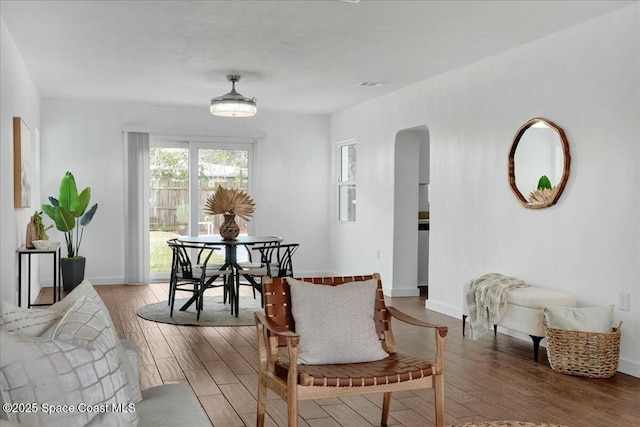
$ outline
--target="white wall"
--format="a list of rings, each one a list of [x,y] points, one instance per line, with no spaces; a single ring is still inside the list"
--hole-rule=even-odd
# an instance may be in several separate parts
[[[40,128],[40,97],[20,54],[4,22],[0,16],[0,172],[0,243],[0,299],[17,303],[17,259],[16,250],[24,244],[26,228],[29,218],[39,204],[40,193],[39,176],[37,160],[36,130]],[[32,165],[32,208],[14,209],[13,156],[13,117],[21,117],[30,129],[31,151],[34,155]],[[37,275],[33,279],[32,295],[36,295],[39,290]],[[33,257],[33,273],[37,274],[37,265],[40,261]],[[27,301],[23,292],[23,303]]]
[[[393,236],[394,141],[397,131],[425,123],[429,129],[431,148],[431,183],[429,308],[459,317],[464,282],[490,271],[519,277],[534,285],[576,293],[579,305],[616,304],[618,292],[631,292],[631,312],[615,311],[615,319],[624,321],[620,370],[640,377],[640,175],[640,70],[639,4],[634,5],[544,39],[439,76],[381,98],[341,111],[331,116],[331,141],[355,138],[358,143],[358,223],[350,229],[331,223],[333,263],[337,272],[381,272],[388,293],[401,284],[393,283],[392,254],[383,250],[380,261],[374,256],[376,248],[392,248]],[[546,117],[561,126],[567,134],[572,155],[571,176],[558,205],[544,210],[526,210],[513,195],[508,184],[507,156],[514,136],[519,127],[534,116]]]
[[[224,119],[211,116],[205,102],[202,108],[187,108],[151,106],[145,104],[42,99],[42,199],[57,194],[60,179],[67,169],[72,171],[80,188],[90,186],[92,190],[92,203],[97,202],[100,206],[91,224],[85,229],[81,252],[87,257],[86,278],[97,284],[124,283],[124,228],[125,222],[123,168],[124,149],[122,130],[128,128],[146,129],[152,133],[197,136],[225,136],[267,135],[256,146],[256,177],[252,191],[257,206],[254,221],[254,233],[281,235],[288,241],[302,244],[295,257],[295,268],[301,275],[329,271],[328,203],[329,163],[328,115],[299,115],[260,111],[256,117],[249,119]]]

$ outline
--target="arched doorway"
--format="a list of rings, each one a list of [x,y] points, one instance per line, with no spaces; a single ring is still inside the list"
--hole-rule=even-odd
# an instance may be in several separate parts
[[[428,230],[418,230],[418,212],[429,212],[429,196],[428,198],[430,163],[430,146],[429,129],[424,125],[401,130],[396,134],[395,143],[394,182],[394,216],[393,239],[393,296],[414,296],[419,295],[418,285],[426,286],[428,277]]]

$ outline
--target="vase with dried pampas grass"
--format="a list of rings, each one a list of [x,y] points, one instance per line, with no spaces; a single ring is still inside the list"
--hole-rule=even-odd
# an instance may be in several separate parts
[[[236,215],[248,222],[251,217],[255,209],[255,205],[253,201],[246,192],[238,189],[226,188],[218,186],[216,192],[207,199],[205,211],[210,214],[220,214],[224,215],[224,221],[219,228],[221,237],[226,240],[235,240],[239,233],[240,229],[235,220]]]

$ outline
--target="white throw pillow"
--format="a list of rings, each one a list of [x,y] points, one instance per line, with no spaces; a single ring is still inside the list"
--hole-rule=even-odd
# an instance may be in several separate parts
[[[134,382],[137,387],[137,395],[131,393],[131,387],[129,387],[129,368],[130,362],[125,350],[122,346],[108,311],[102,300],[90,283],[88,289],[65,313],[63,317],[50,332],[52,338],[87,346],[92,346],[102,349],[108,359],[112,369],[116,366],[124,376],[125,385],[129,388],[129,402],[136,402],[142,400],[139,388],[139,378]],[[137,419],[137,416],[130,420]]]
[[[123,368],[125,372],[130,396],[133,403],[137,403],[143,400],[141,393],[138,362],[138,354],[136,350],[133,355],[128,349],[124,347],[121,340],[118,340],[118,344],[117,346],[118,352]]]
[[[374,308],[377,295],[377,279],[347,283],[335,286],[327,285],[318,285],[287,277],[287,281],[290,286],[292,305],[292,314],[295,321],[296,332],[300,335],[300,344],[298,362],[304,364],[331,364],[354,363],[379,360],[389,356],[383,349],[375,327],[374,316]]]
[[[118,339],[112,327],[107,322],[101,308],[90,295],[78,300],[65,314],[53,331],[52,338],[19,336],[2,331],[1,366],[0,385],[4,402],[21,403],[37,402],[52,405],[70,405],[75,412],[46,414],[43,410],[33,413],[9,413],[9,420],[36,426],[84,426],[98,413],[94,411],[82,411],[78,405],[106,405],[114,412],[128,422],[138,423],[134,407],[128,405],[131,401],[123,368],[117,352]],[[112,405],[119,405],[121,411],[113,411]]]
[[[553,328],[589,332],[611,332],[613,325],[613,305],[606,306],[586,307],[582,308],[557,306],[544,308],[544,314],[547,325]]]
[[[1,304],[2,308],[2,316],[0,319],[0,327],[9,332],[14,332],[22,335],[31,336],[40,336],[63,317],[63,313],[46,309],[41,309],[25,308],[19,307],[4,300]]]
[[[92,284],[88,280],[84,280],[61,300],[50,306],[48,310],[53,310],[62,312],[66,312],[77,300],[83,297],[88,295],[99,296]],[[112,320],[105,305],[104,309],[108,316],[110,321]],[[100,303],[104,305],[103,301],[100,298]]]
[[[49,309],[54,312],[63,314],[71,308],[79,299],[87,296],[91,296],[94,302],[98,304],[105,315],[105,319],[111,327],[115,330],[112,319],[106,306],[93,286],[88,280],[84,280],[75,288],[62,300],[52,305]],[[118,341],[118,351],[127,377],[127,381],[132,402],[136,403],[142,400],[139,375],[137,375],[137,371],[130,360],[125,349],[120,341]],[[44,336],[51,337],[54,327],[44,333]]]

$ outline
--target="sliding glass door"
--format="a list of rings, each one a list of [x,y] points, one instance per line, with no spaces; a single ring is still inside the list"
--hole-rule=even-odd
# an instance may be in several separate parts
[[[219,215],[211,215],[205,212],[206,201],[215,191],[218,186],[241,189],[248,192],[253,151],[253,144],[234,144],[174,141],[163,139],[151,139],[149,175],[149,220],[150,276],[151,280],[163,280],[168,278],[171,266],[171,253],[167,245],[167,240],[181,236],[217,234],[223,218]],[[246,221],[236,218],[243,235],[248,233],[249,225]],[[222,252],[218,256],[218,261],[222,261]]]

